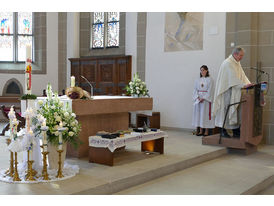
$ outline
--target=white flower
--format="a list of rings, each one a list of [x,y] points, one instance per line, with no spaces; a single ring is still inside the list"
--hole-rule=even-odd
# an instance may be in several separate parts
[[[43,101],[41,100],[39,100],[38,103],[41,107],[43,105]]]
[[[56,108],[53,104],[53,106],[51,106],[51,109],[55,109]]]
[[[65,117],[68,117],[69,115],[68,111],[67,113],[66,111],[64,114]]]
[[[73,122],[72,121],[71,126],[75,126],[75,122]]]
[[[141,92],[138,90],[137,93],[138,94]]]
[[[73,121],[76,123],[74,124],[78,124],[78,121],[77,120]]]
[[[74,113],[71,114],[72,117],[76,117],[76,114]]]
[[[58,116],[54,119],[58,122],[62,121],[61,120],[61,118],[62,117]]]
[[[129,82],[129,85],[132,85],[133,83],[134,82]]]
[[[59,132],[57,131],[53,133],[56,135],[54,136],[59,136]]]
[[[77,130],[76,126],[75,128],[74,126],[73,131],[76,132]]]
[[[71,131],[67,134],[72,137],[74,134],[75,133]]]
[[[63,107],[64,104],[61,100],[59,103],[59,106]]]

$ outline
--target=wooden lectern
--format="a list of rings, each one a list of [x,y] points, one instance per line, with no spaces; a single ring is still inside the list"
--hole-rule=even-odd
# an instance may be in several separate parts
[[[261,87],[262,82],[246,89],[242,89],[241,105],[241,123],[240,132],[241,130],[240,138],[232,138],[234,137],[228,138],[222,137],[218,134],[207,136],[202,138],[202,144],[207,145],[213,145],[227,147],[230,152],[234,150],[244,152],[245,154],[249,154],[253,152],[257,151],[257,146],[261,141],[263,137],[262,121],[263,113],[263,105],[261,105],[261,102],[263,95]]]

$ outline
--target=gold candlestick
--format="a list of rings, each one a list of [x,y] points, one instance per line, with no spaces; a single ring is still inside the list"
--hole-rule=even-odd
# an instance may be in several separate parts
[[[56,178],[60,178],[64,177],[62,173],[62,166],[61,155],[63,151],[64,150],[57,150],[58,154],[59,152],[59,157],[58,166],[59,166]]]
[[[15,168],[14,172],[13,181],[21,181],[21,178],[20,180],[18,172],[17,167],[17,163],[18,165],[17,158],[17,152],[15,152]]]
[[[49,176],[48,178],[47,167],[47,154],[49,154],[49,152],[42,152],[43,156],[43,169],[42,174],[43,180],[50,180]]]
[[[28,172],[26,176],[26,180],[32,181],[36,181],[36,179],[34,177],[33,172],[32,165],[34,161],[33,160],[29,160],[28,163]]]
[[[27,173],[25,177],[25,179],[31,181],[35,181],[35,180],[34,176],[38,173],[33,169],[32,170],[32,165],[34,161],[33,160],[29,160],[30,159],[29,157],[30,153],[29,155],[29,150],[27,151],[28,155],[27,154],[28,158],[28,161],[27,162],[28,166]]]
[[[4,173],[8,175],[7,176],[13,177],[14,173],[14,163],[13,156],[13,152],[10,152],[10,168]],[[11,142],[11,139],[7,139],[6,142],[8,146]]]

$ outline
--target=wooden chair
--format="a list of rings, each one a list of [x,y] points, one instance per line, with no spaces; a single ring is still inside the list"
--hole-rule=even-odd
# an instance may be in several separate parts
[[[13,107],[15,112],[16,117],[19,122],[18,127],[18,132],[21,128],[25,127],[25,118],[21,116],[21,113],[16,111],[17,110],[21,109],[17,107]],[[3,115],[9,122],[9,119],[8,114],[10,110],[10,107],[7,107],[3,105],[1,105],[1,108],[0,106]],[[0,135],[5,135],[5,132],[9,130],[10,125],[8,122],[4,127]]]

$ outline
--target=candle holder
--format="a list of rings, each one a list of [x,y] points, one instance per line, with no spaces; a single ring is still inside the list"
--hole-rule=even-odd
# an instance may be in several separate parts
[[[14,163],[13,156],[13,152],[10,151],[10,168],[4,173],[8,176],[13,177],[14,173]],[[7,139],[6,142],[8,146],[11,142],[11,139]]]
[[[35,177],[34,176],[36,175],[33,175],[34,171],[33,173],[32,165],[34,161],[33,160],[29,160],[28,163],[28,172],[26,176],[26,180],[31,181],[36,181]]]
[[[18,165],[17,158],[17,152],[15,152],[15,167],[14,172],[13,181],[21,181],[21,178],[20,180],[18,172],[17,167],[17,163]]]
[[[25,175],[25,179],[31,181],[35,181],[35,180],[34,176],[38,173],[33,169],[32,170],[32,165],[34,161],[33,160],[29,160],[29,152],[30,150],[27,151],[28,155],[26,156],[28,156],[27,167],[28,167],[26,177]]]
[[[47,154],[48,156],[49,152],[42,152],[43,156],[43,165],[42,176],[43,180],[50,180],[49,176],[48,178],[47,165]]]
[[[59,166],[56,178],[60,178],[64,177],[62,173],[62,166],[61,155],[63,151],[64,150],[57,150],[58,154],[59,152],[59,157],[58,166]]]

